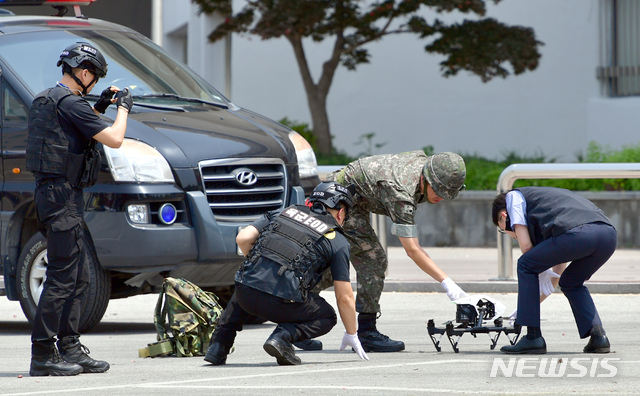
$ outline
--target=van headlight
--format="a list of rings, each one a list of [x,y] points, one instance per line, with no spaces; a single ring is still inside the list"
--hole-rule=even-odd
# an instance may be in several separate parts
[[[299,173],[301,179],[318,175],[317,162],[315,154],[311,146],[299,133],[293,131],[289,133],[289,138],[294,145],[298,161]]]
[[[116,149],[103,146],[109,165],[112,174],[115,181],[124,182],[147,182],[156,183],[173,182],[175,181],[170,167],[165,158],[154,148],[145,143],[135,140],[129,139],[125,139],[121,147]]]

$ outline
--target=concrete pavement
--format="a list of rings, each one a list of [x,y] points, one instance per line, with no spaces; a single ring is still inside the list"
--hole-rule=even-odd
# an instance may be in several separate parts
[[[436,352],[424,324],[432,318],[440,328],[446,320],[455,320],[455,306],[448,301],[439,284],[420,271],[401,248],[389,248],[390,265],[385,290],[381,299],[383,314],[378,321],[378,327],[385,334],[405,342],[407,350],[397,353],[369,353],[370,361],[360,361],[354,353],[337,351],[344,331],[341,323],[321,339],[325,350],[318,352],[298,352],[304,365],[281,367],[262,350],[262,345],[274,328],[273,323],[245,327],[236,340],[236,350],[222,367],[209,366],[200,358],[138,358],[136,350],[155,340],[153,313],[157,295],[145,295],[111,301],[102,322],[92,331],[82,337],[82,342],[90,348],[92,357],[108,361],[112,367],[106,374],[85,374],[71,378],[29,377],[30,343],[30,327],[17,303],[0,296],[0,395],[168,395],[179,393],[229,395],[277,394],[282,395],[318,394],[361,395],[416,395],[420,394],[455,395],[567,395],[637,395],[640,388],[640,323],[637,310],[640,300],[638,293],[640,278],[635,266],[639,251],[621,249],[589,282],[590,289],[599,288],[606,295],[595,292],[593,296],[612,344],[612,353],[605,355],[590,355],[581,353],[586,340],[579,340],[569,305],[562,295],[551,296],[542,306],[542,330],[549,352],[545,355],[514,356],[501,354],[497,349],[509,342],[503,334],[498,341],[496,350],[491,350],[489,338],[481,333],[476,338],[466,333],[459,341],[460,353],[454,353],[446,338],[441,339],[442,352]],[[511,292],[490,293],[493,287],[516,289],[516,281],[491,281],[497,274],[497,251],[491,248],[427,248],[428,252],[438,265],[468,292],[487,294],[505,305],[507,314],[516,307],[517,293]],[[326,291],[321,294],[335,307],[333,292]],[[553,363],[555,378],[548,377]],[[410,293],[396,291],[424,291]]]
[[[370,361],[362,361],[352,352],[338,350],[344,330],[340,322],[331,332],[320,338],[325,350],[316,352],[298,352],[303,364],[299,366],[278,366],[273,358],[263,352],[262,345],[274,328],[272,323],[248,326],[236,337],[235,352],[228,357],[226,366],[217,367],[206,364],[201,357],[187,358],[139,358],[136,350],[155,340],[153,317],[156,295],[146,295],[111,301],[103,321],[91,332],[82,336],[81,340],[90,350],[94,358],[108,361],[112,368],[105,374],[84,374],[74,377],[29,377],[30,345],[30,328],[15,302],[0,299],[0,395],[90,395],[121,396],[186,394],[193,395],[431,395],[637,395],[640,388],[640,323],[637,319],[637,308],[640,297],[636,295],[595,294],[594,298],[612,344],[612,354],[594,355],[581,353],[586,340],[579,340],[569,305],[562,295],[551,296],[542,306],[542,331],[547,343],[548,354],[523,356],[503,355],[497,349],[509,342],[503,334],[498,341],[496,350],[490,349],[489,337],[480,333],[477,338],[467,334],[460,339],[460,353],[454,353],[445,337],[442,341],[442,352],[436,351],[427,333],[425,322],[432,317],[439,327],[446,320],[455,320],[455,308],[442,293],[382,293],[383,314],[377,322],[382,333],[405,342],[405,351],[394,353],[369,353]],[[505,304],[507,311],[514,308],[517,298],[515,293],[489,295]],[[324,291],[321,295],[335,307],[333,293]],[[553,364],[555,377],[548,377]]]
[[[517,281],[496,281],[498,274],[498,253],[496,248],[451,248],[429,247],[424,249],[442,270],[466,291],[477,293],[506,292],[517,292]],[[587,284],[592,293],[620,294],[633,293],[640,293],[640,250],[634,249],[618,249],[606,264],[597,272],[593,276]],[[442,292],[441,286],[419,268],[406,255],[402,247],[388,247],[389,266],[385,284],[385,291],[424,292]],[[515,269],[517,261],[521,254],[518,248],[514,248],[513,253],[514,276],[518,275]],[[352,269],[352,280],[356,280],[355,273]]]

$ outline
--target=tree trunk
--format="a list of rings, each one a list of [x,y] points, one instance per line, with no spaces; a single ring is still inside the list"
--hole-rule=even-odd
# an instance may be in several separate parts
[[[333,149],[328,114],[326,108],[326,101],[335,71],[339,65],[340,55],[344,47],[345,42],[341,34],[338,35],[331,58],[324,63],[322,75],[316,85],[311,76],[301,39],[299,35],[292,34],[287,37],[292,45],[300,71],[307,97],[308,104],[312,119],[312,127],[316,140],[317,148],[320,153],[324,155],[329,155],[333,153]]]
[[[308,94],[307,97],[312,120],[312,126],[313,132],[316,138],[316,144],[319,152],[324,155],[330,155],[333,151],[328,114],[326,108],[326,94],[322,97],[318,97]]]

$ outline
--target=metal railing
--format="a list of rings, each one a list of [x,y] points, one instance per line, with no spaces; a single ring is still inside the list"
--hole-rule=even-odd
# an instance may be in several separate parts
[[[514,182],[519,179],[591,179],[614,178],[640,178],[640,163],[577,163],[571,164],[549,163],[547,164],[513,164],[504,169],[499,178],[497,185],[498,194],[512,189]],[[496,231],[498,251],[498,280],[513,280],[512,249],[512,238]]]

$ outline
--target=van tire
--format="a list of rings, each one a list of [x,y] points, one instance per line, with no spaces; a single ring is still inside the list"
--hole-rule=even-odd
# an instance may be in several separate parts
[[[31,237],[21,252],[17,267],[17,279],[18,297],[23,311],[30,324],[35,318],[37,306],[36,302],[42,292],[45,276],[47,261],[47,242],[45,237],[39,232]],[[90,281],[89,288],[85,293],[79,329],[81,333],[88,332],[100,322],[107,308],[110,296],[111,282],[108,271],[104,270],[99,263],[92,243],[88,247],[91,259],[87,261]]]

